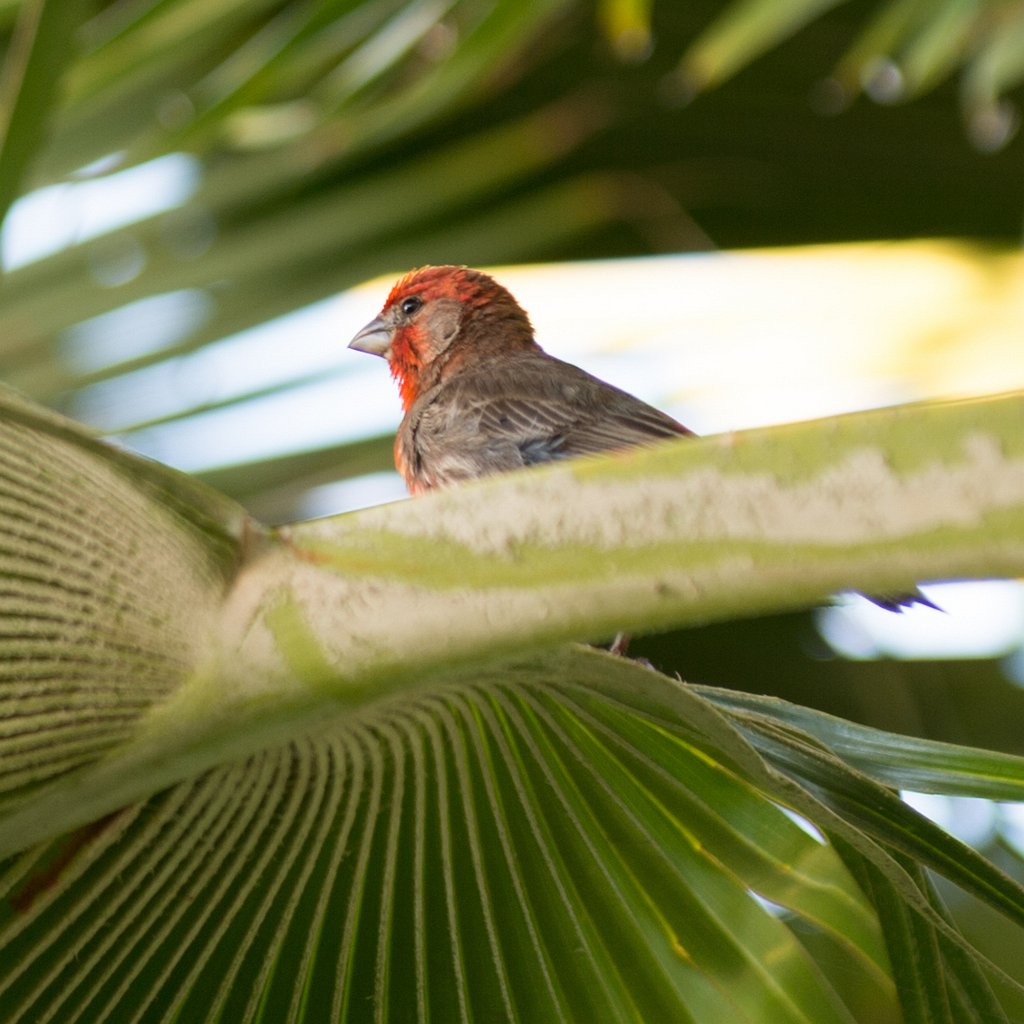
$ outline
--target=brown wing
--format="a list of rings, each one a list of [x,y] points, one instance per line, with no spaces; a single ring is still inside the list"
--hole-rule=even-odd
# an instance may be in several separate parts
[[[401,428],[397,448],[411,487],[417,490],[548,461],[648,444],[663,438],[691,434],[688,429],[664,413],[576,367],[539,352],[523,352],[502,362],[499,370],[487,362],[462,372],[418,398]]]

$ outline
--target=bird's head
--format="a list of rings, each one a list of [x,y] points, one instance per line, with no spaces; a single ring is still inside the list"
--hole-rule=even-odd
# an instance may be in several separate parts
[[[408,273],[394,285],[379,315],[355,335],[348,348],[385,357],[399,385],[404,409],[408,410],[417,395],[466,363],[510,351],[537,347],[528,317],[510,293],[490,276],[470,268],[457,266],[427,266]]]

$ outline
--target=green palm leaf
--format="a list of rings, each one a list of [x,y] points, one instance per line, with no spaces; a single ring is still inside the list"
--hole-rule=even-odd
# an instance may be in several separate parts
[[[622,659],[575,647],[510,654],[597,625],[599,621],[680,621],[770,599],[772,533],[713,537],[726,521],[705,502],[704,526],[669,514],[655,525],[657,560],[647,560],[644,528],[632,544],[634,585],[608,587],[601,572],[566,573],[596,542],[584,509],[599,486],[613,515],[631,515],[670,479],[681,510],[712,471],[779,487],[775,500],[806,506],[806,482],[823,473],[855,532],[856,474],[841,492],[843,445],[893,444],[906,487],[933,478],[951,432],[989,430],[1014,468],[1020,399],[889,412],[766,432],[723,450],[713,439],[507,479],[400,506],[267,535],[228,501],[176,473],[100,445],[65,422],[7,396],[3,423],[4,635],[8,728],[0,739],[2,892],[0,992],[11,1019],[252,1020],[546,1019],[847,1021],[897,1019],[962,1021],[971,1005],[999,1007],[985,977],[998,971],[951,924],[920,868],[927,864],[1017,921],[1024,920],[1024,890],[803,731],[749,702],[689,687]],[[943,509],[962,535],[957,554],[929,515],[907,548],[922,564],[956,566],[965,556],[1019,566],[1018,490],[965,490],[955,481],[960,455],[948,471],[950,501],[978,502],[970,527],[960,506]],[[542,563],[515,537],[522,517],[486,524],[488,513],[531,493],[537,508],[580,507],[543,541]],[[866,583],[891,581],[867,542],[819,550],[810,588],[831,587],[843,571]],[[688,573],[718,580],[693,589],[651,587],[680,554]],[[813,950],[842,950],[845,984],[822,972]],[[940,972],[951,987],[919,997],[901,990]],[[872,513],[901,523],[901,501],[879,494]],[[472,555],[478,560],[453,578],[451,549]],[[68,647],[35,640],[56,621]],[[1007,758],[1002,773],[1019,787],[1024,771]],[[459,630],[437,627],[461,607]],[[109,659],[110,651],[138,652],[141,660]],[[416,549],[400,536],[435,535]]]

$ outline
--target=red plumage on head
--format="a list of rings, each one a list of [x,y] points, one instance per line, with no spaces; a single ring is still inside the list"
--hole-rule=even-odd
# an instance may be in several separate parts
[[[417,295],[425,301],[438,298],[453,298],[471,307],[482,306],[500,298],[516,303],[510,292],[489,276],[465,266],[449,265],[429,265],[410,271],[395,283],[383,307],[387,310],[408,296]]]
[[[459,364],[499,352],[536,345],[528,316],[508,290],[485,273],[464,266],[443,265],[419,267],[400,278],[390,291],[381,313],[382,318],[411,297],[419,298],[424,305],[445,300],[457,301],[465,310],[461,336],[438,359],[432,355],[428,327],[416,321],[402,323],[394,332],[389,358],[391,373],[397,381],[404,410],[408,411],[420,392],[424,374],[428,374],[433,383],[436,374],[455,371]]]

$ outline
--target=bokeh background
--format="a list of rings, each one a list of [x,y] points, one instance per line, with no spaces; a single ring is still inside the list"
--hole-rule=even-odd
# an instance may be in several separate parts
[[[346,350],[347,339],[378,311],[391,277],[417,264],[451,262],[493,267],[530,311],[544,347],[667,409],[699,432],[718,432],[899,402],[1009,390],[1024,387],[1024,143],[1018,130],[1024,55],[1024,5],[1006,0],[748,0],[676,3],[659,0],[282,0],[2,0],[0,20],[6,67],[2,84],[0,378],[30,396],[89,424],[115,441],[205,478],[269,523],[334,513],[403,496],[389,455],[399,407],[383,363]],[[888,729],[1024,753],[1024,595],[1013,582],[929,590],[946,611],[891,616],[853,598],[804,614],[709,626],[638,640],[635,652],[690,680],[766,691]],[[927,810],[1019,874],[1024,820],[1016,808],[947,800],[928,802]],[[968,925],[998,959],[1020,957],[989,918]]]

